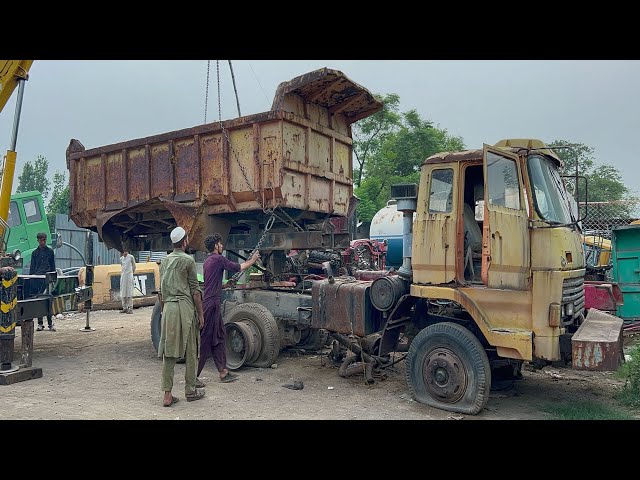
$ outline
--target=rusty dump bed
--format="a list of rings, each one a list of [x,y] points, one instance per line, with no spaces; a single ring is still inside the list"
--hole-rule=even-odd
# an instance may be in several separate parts
[[[369,91],[348,79],[342,72],[325,68],[295,78],[278,86],[271,111],[220,122],[210,123],[185,129],[86,150],[78,140],[72,139],[67,150],[67,166],[70,172],[71,217],[78,226],[95,230],[109,247],[119,248],[137,238],[166,237],[177,222],[189,232],[192,243],[201,246],[202,237],[213,230],[225,232],[242,220],[261,221],[263,210],[279,206],[299,222],[346,215],[353,189],[351,123],[381,110],[382,105]]]

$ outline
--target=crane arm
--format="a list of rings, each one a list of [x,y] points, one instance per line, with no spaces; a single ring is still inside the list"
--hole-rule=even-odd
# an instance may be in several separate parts
[[[17,86],[19,81],[28,79],[28,72],[34,60],[0,60],[0,111],[2,111]]]
[[[0,188],[0,254],[5,252],[8,227],[6,222],[8,218],[10,199],[17,155],[16,150],[17,137],[22,101],[22,96],[24,88],[24,83],[28,78],[28,73],[34,60],[0,60],[0,112],[3,110],[9,99],[16,88],[19,87],[18,98],[14,121],[14,125],[10,147],[5,155],[1,173],[2,177]]]

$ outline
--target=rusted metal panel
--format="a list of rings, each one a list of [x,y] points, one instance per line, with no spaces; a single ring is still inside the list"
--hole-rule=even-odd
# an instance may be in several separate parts
[[[175,198],[176,201],[191,201],[196,199],[199,195],[200,180],[201,176],[200,168],[199,135],[190,138],[175,142],[176,187],[175,188],[176,193]]]
[[[488,222],[491,230],[489,236],[489,245],[490,259],[488,271],[488,286],[492,288],[512,288],[518,290],[524,290],[528,289],[530,259],[528,219],[523,211],[493,205],[488,208],[489,215]]]
[[[171,198],[173,191],[173,171],[171,163],[171,154],[169,150],[171,142],[171,141],[151,146],[150,154],[151,156],[150,161],[152,166],[151,185],[151,197],[164,197]]]
[[[336,140],[335,144],[333,172],[341,179],[342,179],[346,182],[352,182],[352,168],[350,168],[351,155],[350,146]]]
[[[313,305],[311,327],[327,329],[331,331],[347,335],[352,334],[361,337],[380,331],[382,327],[382,314],[373,308],[369,296],[369,291],[372,281],[359,281],[336,279],[333,283],[328,280],[314,282],[312,288],[312,297]]]
[[[378,111],[383,106],[367,90],[352,82],[340,72],[324,68],[280,85],[272,111],[203,125],[86,150],[78,140],[72,140],[67,151],[67,163],[71,176],[71,217],[77,225],[108,234],[103,239],[109,247],[120,248],[121,243],[146,238],[153,244],[152,235],[166,236],[179,219],[167,214],[181,209],[169,208],[171,202],[180,204],[195,215],[223,216],[231,225],[247,218],[247,213],[283,206],[303,213],[307,220],[321,220],[330,215],[346,215],[353,190],[351,122]],[[191,218],[187,223],[201,226],[210,223],[206,218]],[[191,237],[197,244],[202,239]]]
[[[102,157],[100,156],[90,159],[85,159],[83,171],[84,175],[83,182],[83,189],[85,196],[87,210],[91,211],[101,209],[105,207],[105,180],[104,163]]]
[[[125,162],[125,158],[123,151],[119,151],[106,155],[106,177],[113,180],[106,183],[106,191],[105,208],[108,210],[123,208],[127,205],[123,200],[123,187],[126,187],[127,175]]]
[[[223,136],[221,132],[216,134],[204,135],[200,135],[200,153],[202,157],[202,169],[201,173],[202,191],[203,195],[209,203],[226,203],[226,197],[229,193],[225,179],[229,177],[227,168],[224,161],[223,150]]]
[[[585,320],[572,337],[572,358],[573,368],[581,370],[616,371],[623,359],[622,327],[624,323],[622,319],[596,309],[591,308]]]
[[[585,304],[584,306],[586,310],[593,308],[613,314],[616,313],[617,307],[624,304],[623,296],[619,286],[608,282],[600,281],[585,281],[584,286]]]
[[[127,180],[129,205],[135,204],[150,198],[150,158],[145,147],[133,148],[127,151],[127,163],[125,167],[128,175]]]
[[[263,242],[260,248],[261,251],[280,250],[324,248],[349,248],[350,238],[349,233],[342,233],[324,234],[318,231],[306,231],[304,232],[285,232],[269,233],[264,236]],[[258,235],[236,234],[230,234],[224,243],[226,248],[230,250],[241,250],[251,248],[257,243],[259,239]]]
[[[316,104],[328,109],[333,113],[337,113],[339,107],[344,107],[339,113],[343,113],[349,124],[366,117],[380,110],[382,106],[369,91],[346,77],[342,72],[326,68],[323,68],[300,76],[279,85],[277,89],[271,110],[278,110],[283,108],[287,95],[295,94],[302,98],[307,104]]]

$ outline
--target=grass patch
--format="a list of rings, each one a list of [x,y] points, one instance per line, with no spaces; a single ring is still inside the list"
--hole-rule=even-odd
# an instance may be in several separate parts
[[[640,408],[640,344],[638,344],[629,352],[631,359],[623,364],[617,372],[618,376],[625,379],[625,384],[622,390],[618,396],[619,400],[626,405],[635,408]]]
[[[543,409],[548,413],[552,414],[555,418],[563,420],[632,420],[634,417],[610,407],[595,403],[581,402],[571,402],[573,403],[549,404]]]

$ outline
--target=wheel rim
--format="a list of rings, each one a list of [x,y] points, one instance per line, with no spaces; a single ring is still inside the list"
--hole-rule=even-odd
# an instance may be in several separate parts
[[[461,358],[448,348],[436,348],[429,352],[425,357],[422,370],[423,374],[423,378],[429,394],[433,397],[445,403],[455,403],[462,398],[466,390],[468,383],[468,377],[465,365]]]
[[[249,319],[237,321],[237,323],[246,326],[249,330],[253,344],[253,351],[251,355],[247,359],[246,363],[250,363],[255,362],[258,358],[262,348],[262,336],[258,327]]]
[[[232,322],[225,325],[226,335],[225,343],[227,362],[227,368],[234,370],[239,368],[250,360],[255,354],[255,340],[252,332],[248,325],[241,323]]]

